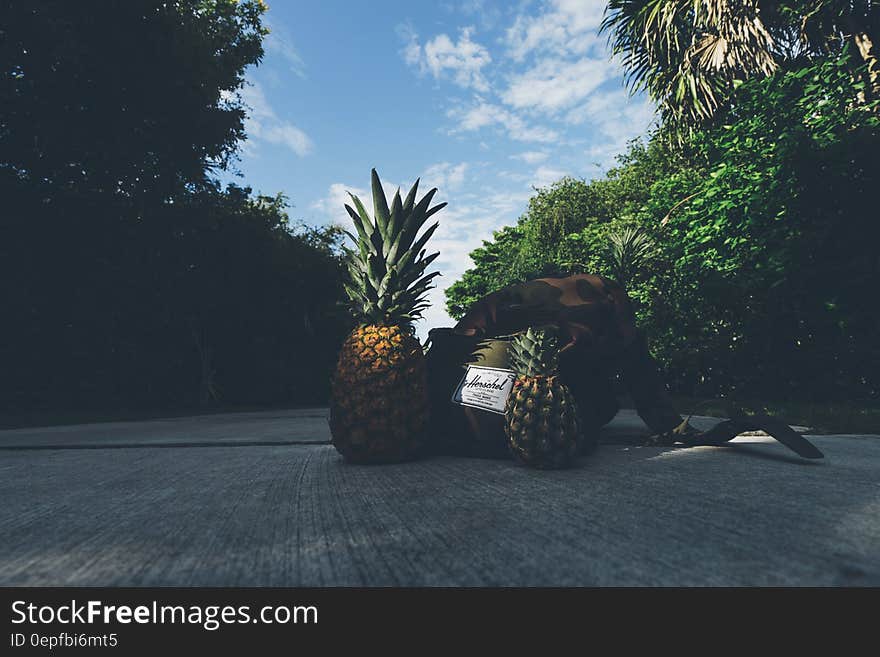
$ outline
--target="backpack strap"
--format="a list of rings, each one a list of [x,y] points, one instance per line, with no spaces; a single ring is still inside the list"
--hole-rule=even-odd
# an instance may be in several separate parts
[[[723,421],[706,431],[698,431],[689,424],[690,416],[674,429],[668,432],[652,437],[652,444],[672,445],[678,443],[688,446],[722,446],[743,432],[759,430],[763,431],[803,458],[819,459],[824,457],[823,453],[805,438],[780,419],[766,414],[747,414],[726,400],[718,400],[723,405],[730,419]]]

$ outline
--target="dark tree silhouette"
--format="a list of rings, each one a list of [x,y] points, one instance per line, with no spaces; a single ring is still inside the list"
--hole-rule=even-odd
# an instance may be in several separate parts
[[[341,296],[339,261],[334,231],[289,227],[284,197],[254,197],[248,187],[220,187],[212,173],[229,165],[244,131],[245,108],[238,96],[246,67],[257,64],[262,56],[262,4],[227,0],[160,2],[133,0],[106,2],[0,2],[0,288],[3,313],[0,334],[0,410],[162,407],[213,404],[314,403],[324,398],[334,355],[349,321],[333,305]]]
[[[99,192],[134,199],[168,200],[185,185],[204,180],[210,168],[226,166],[243,132],[244,107],[235,92],[242,86],[245,67],[259,62],[262,56],[261,6],[256,2],[127,0],[107,3],[54,1],[24,2],[2,1],[0,56],[2,67],[0,148],[4,173],[45,185],[44,194]]]

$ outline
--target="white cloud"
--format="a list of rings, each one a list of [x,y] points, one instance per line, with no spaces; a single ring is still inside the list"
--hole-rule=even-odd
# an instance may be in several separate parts
[[[283,121],[266,127],[260,131],[251,131],[255,136],[271,143],[281,144],[286,146],[295,153],[300,156],[306,155],[312,151],[313,145],[307,134],[300,129],[286,121]]]
[[[569,175],[567,171],[546,166],[541,166],[537,168],[532,176],[531,187],[539,188],[546,187],[566,176]]]
[[[360,198],[365,204],[369,204],[369,195],[366,190],[342,183],[332,183],[329,188],[327,194],[322,198],[317,200],[310,205],[311,209],[319,211],[329,223],[342,225],[348,228],[351,220],[344,208],[344,204],[351,204],[351,200],[348,194],[350,192]]]
[[[515,61],[521,61],[531,52],[542,52],[560,55],[580,55],[602,49],[602,42],[597,33],[602,19],[605,3],[598,0],[552,0],[544,3],[543,11],[533,16],[519,15],[512,26],[507,30],[505,39],[510,54]]]
[[[501,95],[504,102],[515,108],[541,111],[551,114],[570,107],[588,96],[604,82],[617,73],[617,66],[605,58],[583,58],[572,62],[548,57],[523,73],[511,77],[509,86]]]
[[[506,170],[502,170],[497,172],[498,177],[502,179],[520,183],[524,182],[530,179],[530,175],[528,174]]]
[[[421,338],[426,337],[429,329],[440,326],[451,326],[455,323],[447,316],[444,289],[461,277],[465,270],[473,266],[469,253],[485,240],[491,239],[492,232],[512,223],[525,207],[531,194],[526,191],[518,192],[488,190],[482,195],[460,195],[459,200],[454,202],[435,216],[440,222],[438,229],[428,245],[429,252],[440,250],[440,255],[435,264],[442,275],[436,282],[436,288],[429,292],[428,297],[431,305],[424,315],[424,319],[416,325]]]
[[[262,88],[258,83],[253,82],[245,85],[241,93],[243,100],[250,110],[245,121],[245,130],[250,139],[260,140],[285,146],[300,156],[305,156],[313,150],[313,143],[306,133],[288,121],[281,119],[276,113],[268,101]]]
[[[485,0],[464,0],[456,7],[450,7],[451,13],[459,12],[464,15],[475,17],[479,25],[484,29],[494,29],[502,17],[502,10],[493,3],[489,3]]]
[[[465,173],[468,167],[467,163],[461,163],[454,165],[448,162],[443,162],[429,166],[421,178],[426,182],[428,189],[436,187],[441,191],[457,190],[465,180]]]
[[[512,159],[520,160],[529,164],[535,164],[543,161],[547,159],[549,155],[546,151],[528,151],[509,156]]]
[[[344,204],[353,205],[349,193],[359,198],[372,217],[373,208],[372,193],[367,189],[339,182],[330,184],[326,195],[310,204],[310,208],[323,215],[322,219],[330,223],[340,224],[347,228],[351,225],[351,219],[344,208]],[[399,189],[403,198],[409,190],[412,184],[402,189],[395,183],[383,179],[382,186],[389,205]],[[428,190],[421,182],[419,189],[423,192]]]
[[[274,21],[265,21],[266,25],[269,29],[269,33],[263,41],[263,45],[266,52],[272,54],[277,54],[286,61],[290,71],[301,78],[305,78],[305,65],[297,50],[294,45],[291,37],[284,27]]]
[[[404,48],[400,51],[406,63],[411,66],[421,69],[421,63],[422,55],[421,47],[417,33],[410,23],[402,23],[395,28],[398,35],[405,43]]]
[[[461,30],[457,43],[446,34],[437,35],[422,47],[414,30],[408,26],[402,26],[397,30],[407,41],[403,51],[404,58],[407,63],[418,68],[421,73],[430,72],[435,79],[451,78],[458,86],[484,92],[489,91],[489,84],[482,72],[483,67],[492,61],[487,49],[471,39],[473,28],[467,26]]]
[[[506,110],[498,106],[483,102],[466,111],[455,109],[448,111],[450,117],[459,119],[459,129],[465,131],[475,131],[485,127],[503,122],[506,115]]]
[[[477,104],[465,110],[456,107],[447,113],[449,117],[457,120],[458,126],[451,133],[477,131],[485,127],[498,126],[504,129],[510,138],[521,141],[550,142],[558,141],[559,136],[556,131],[542,126],[529,126],[522,118],[510,111],[500,106],[486,102],[478,98]]]
[[[584,153],[602,169],[606,169],[614,164],[615,156],[624,150],[628,141],[640,135],[644,135],[657,119],[655,106],[646,96],[632,97],[624,89],[615,89],[607,92],[593,94],[582,104],[569,111],[565,117],[566,122],[575,125],[584,124],[592,126],[596,131],[592,146]]]
[[[575,125],[586,123],[596,125],[602,134],[615,141],[627,140],[639,134],[643,134],[656,119],[656,111],[652,102],[646,97],[632,97],[625,89],[616,89],[607,92],[594,94],[583,104],[574,108],[566,114],[565,121]]]

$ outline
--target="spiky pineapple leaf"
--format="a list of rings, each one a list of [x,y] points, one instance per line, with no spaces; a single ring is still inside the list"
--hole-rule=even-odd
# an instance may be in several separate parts
[[[390,250],[392,242],[399,231],[399,226],[402,222],[403,218],[403,211],[399,187],[393,198],[390,213],[389,222],[384,236],[383,245],[384,252],[390,255]]]
[[[360,243],[364,246],[366,250],[375,254],[377,251],[372,238],[372,234],[375,233],[376,229],[360,199],[349,192],[349,194],[357,210],[359,221],[355,220],[356,227],[360,226],[363,231],[363,235]],[[360,229],[357,234],[361,235]]]
[[[422,251],[425,246],[430,238],[434,233],[439,226],[439,222],[435,222],[433,225],[428,228],[416,242],[412,245],[411,250],[413,253]]]
[[[426,272],[427,267],[436,260],[440,253],[425,254],[425,246],[438,228],[437,221],[422,232],[427,219],[447,205],[443,203],[430,207],[437,188],[428,191],[421,199],[416,199],[419,181],[415,182],[403,201],[398,187],[389,207],[378,175],[374,169],[371,173],[374,213],[372,219],[358,197],[350,193],[353,207],[346,205],[346,209],[355,226],[356,234],[345,232],[357,244],[357,250],[345,248],[348,274],[345,289],[351,301],[353,312],[367,323],[396,323],[411,329],[411,324],[428,306],[425,296],[438,272]]]
[[[417,178],[412,187],[408,193],[406,198],[403,204],[403,209],[405,213],[410,213],[413,207],[414,207],[415,199],[420,180],[420,178]]]
[[[528,376],[545,376],[555,374],[558,368],[558,343],[556,332],[549,328],[537,329],[530,326],[526,331],[515,336],[510,345],[509,353],[511,365],[516,373]]]
[[[381,232],[384,233],[388,224],[390,217],[390,212],[385,194],[383,189],[376,169],[371,169],[371,183],[374,208],[374,214],[376,223],[380,228]]]
[[[445,202],[439,204],[428,210],[425,214],[425,221],[429,218],[435,213],[445,208],[448,204]]]

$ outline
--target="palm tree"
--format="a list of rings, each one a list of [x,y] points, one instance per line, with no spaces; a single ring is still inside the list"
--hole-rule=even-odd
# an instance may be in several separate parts
[[[613,52],[622,56],[628,82],[633,90],[644,89],[660,106],[668,127],[688,129],[710,118],[723,106],[738,83],[753,76],[773,74],[781,62],[799,57],[839,51],[843,44],[851,41],[863,59],[872,87],[878,86],[877,34],[880,17],[880,3],[874,0],[609,0],[601,30],[608,33]]]
[[[693,125],[711,117],[737,82],[754,73],[769,75],[777,68],[772,52],[773,39],[760,18],[756,0],[609,0],[601,30],[610,33],[611,51],[622,56],[628,82],[633,89],[644,89],[658,102],[667,123]]]

